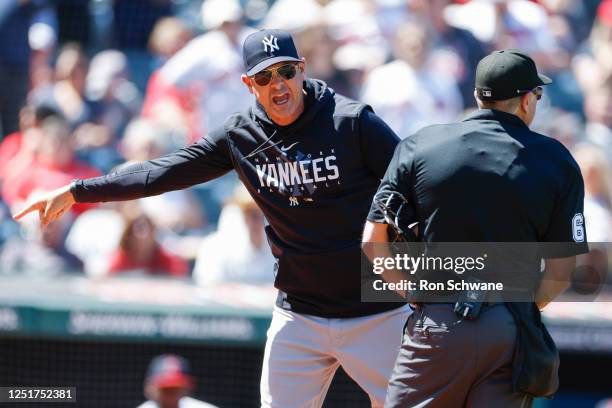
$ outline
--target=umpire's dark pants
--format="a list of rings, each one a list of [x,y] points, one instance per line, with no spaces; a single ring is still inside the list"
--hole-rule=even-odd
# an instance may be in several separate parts
[[[411,315],[406,324],[402,344],[389,384],[384,408],[438,407],[442,408],[463,407],[530,407],[532,402],[530,397],[513,393],[511,367],[517,332],[513,317],[503,304],[483,307],[477,321],[461,320],[454,311],[452,304],[425,304]]]

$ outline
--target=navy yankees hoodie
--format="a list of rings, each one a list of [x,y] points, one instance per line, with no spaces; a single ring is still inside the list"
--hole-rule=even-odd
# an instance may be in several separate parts
[[[157,159],[132,165],[105,176],[77,181],[72,188],[77,202],[97,202],[135,199],[184,188],[213,179],[234,169],[268,220],[266,231],[273,255],[277,258],[275,285],[279,290],[277,306],[294,312],[333,318],[364,316],[398,307],[397,303],[361,303],[360,298],[361,254],[361,233],[374,194],[393,154],[399,138],[368,106],[337,94],[322,81],[309,79],[303,84],[306,92],[305,111],[295,122],[287,126],[279,126],[269,119],[262,107],[256,103],[245,112],[231,115],[220,129],[214,130],[194,144]]]

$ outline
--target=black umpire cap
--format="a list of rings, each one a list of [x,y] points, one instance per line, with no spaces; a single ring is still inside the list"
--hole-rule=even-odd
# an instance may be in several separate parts
[[[478,99],[485,101],[510,99],[532,90],[538,86],[550,84],[553,81],[548,77],[538,73],[535,63],[529,56],[515,49],[505,49],[507,50],[495,51],[482,59],[478,64],[476,71],[475,87]]]

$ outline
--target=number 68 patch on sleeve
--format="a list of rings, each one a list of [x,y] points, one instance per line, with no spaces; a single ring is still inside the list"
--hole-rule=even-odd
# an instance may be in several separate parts
[[[584,242],[585,237],[584,220],[582,213],[576,213],[572,219],[572,230],[573,238],[575,242]]]

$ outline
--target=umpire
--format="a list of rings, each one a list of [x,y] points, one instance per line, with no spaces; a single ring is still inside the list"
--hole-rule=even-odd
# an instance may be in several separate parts
[[[564,242],[562,258],[547,259],[544,274],[536,295],[537,303],[485,303],[476,320],[463,320],[454,312],[452,303],[424,303],[407,320],[402,344],[388,388],[385,407],[531,407],[532,396],[551,396],[557,389],[558,352],[540,319],[539,309],[564,290],[575,265],[575,255],[588,251],[583,216],[583,181],[579,168],[569,152],[558,141],[529,130],[545,85],[551,83],[550,79],[538,73],[533,59],[517,50],[495,51],[480,61],[477,68],[475,96],[479,110],[459,123],[426,127],[399,144],[378,192],[399,192],[411,206],[412,222],[419,222],[420,238],[427,242]],[[386,242],[388,227],[378,205],[373,203],[364,232],[364,242]]]

